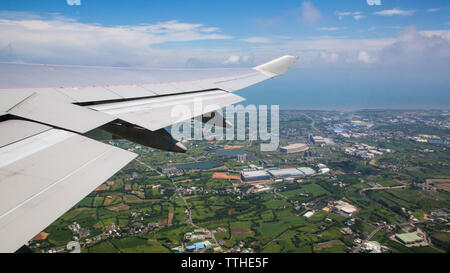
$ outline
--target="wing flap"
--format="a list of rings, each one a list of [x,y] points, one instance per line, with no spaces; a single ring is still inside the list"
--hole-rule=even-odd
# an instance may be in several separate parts
[[[43,132],[52,128],[38,123],[28,122],[16,120],[7,120],[0,123],[0,147],[2,147],[9,144]]]
[[[171,94],[182,93],[183,91],[179,89],[174,85],[169,83],[157,83],[153,84],[145,84],[141,86],[151,91],[158,95],[167,95]]]
[[[116,119],[114,117],[79,106],[63,101],[55,99],[49,96],[34,93],[7,111],[9,114],[57,127],[81,133],[84,133]]]
[[[95,101],[111,100],[118,99],[122,99],[123,97],[112,91],[104,87],[100,86],[89,86],[85,87],[67,87],[57,88],[56,90],[71,98],[76,102]]]
[[[112,85],[110,86],[105,86],[106,89],[110,90],[124,98],[131,98],[146,97],[154,96],[158,95],[150,90],[138,85]]]
[[[158,97],[125,102],[112,103],[99,105],[89,106],[95,110],[100,111],[117,118],[153,131],[160,129],[185,120],[218,110],[228,105],[240,102],[245,98],[223,91],[217,90],[195,93],[168,96],[166,97]]]
[[[13,252],[82,199],[112,175],[133,159],[136,155],[127,151],[92,140],[74,133],[56,129],[52,129],[6,146],[0,149],[0,252]]]

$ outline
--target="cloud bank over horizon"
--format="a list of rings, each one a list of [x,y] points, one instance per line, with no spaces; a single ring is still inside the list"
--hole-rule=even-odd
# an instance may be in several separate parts
[[[2,10],[0,6],[0,61],[7,62],[115,66],[211,68],[216,67],[251,67],[286,54],[298,56],[299,60],[286,76],[272,81],[291,89],[310,89],[315,92],[324,92],[323,101],[332,97],[329,90],[354,90],[345,97],[361,97],[360,89],[375,91],[382,95],[384,90],[395,88],[400,95],[410,90],[434,96],[439,103],[449,101],[450,82],[447,75],[450,70],[450,25],[448,21],[450,8],[437,2],[408,2],[404,5],[395,6],[383,1],[361,1],[364,5],[358,5],[351,1],[336,2],[325,4],[318,1],[288,1],[281,4],[267,3],[256,7],[246,3],[246,8],[236,10],[234,5],[241,6],[242,2],[231,0],[220,7],[196,7],[191,4],[179,8],[179,13],[169,8],[166,14],[161,14],[165,7],[161,7],[151,16],[147,16],[148,8],[139,18],[137,6],[125,11],[122,7],[116,7],[116,13],[98,17],[92,2],[85,2],[80,6],[64,6],[68,9],[49,13],[46,7],[39,11],[27,10]],[[298,99],[299,103],[304,99],[293,93],[289,97]],[[267,82],[262,88],[277,88]],[[233,12],[233,18],[229,17],[227,7]],[[251,16],[247,12],[251,7],[254,11]],[[275,103],[283,97],[272,98]],[[263,99],[258,94],[253,99]],[[400,97],[392,101],[401,101]],[[386,98],[392,93],[385,93]],[[418,101],[425,101],[424,96]]]
[[[12,13],[9,19],[4,13],[0,17],[0,60],[5,61],[100,65],[110,65],[125,64],[134,66],[189,67],[234,66],[251,66],[282,54],[292,54],[300,57],[299,66],[313,66],[330,64],[337,65],[376,64],[420,65],[450,62],[450,30],[421,31],[414,24],[400,29],[396,37],[376,38],[354,38],[325,36],[307,37],[303,39],[295,38],[274,40],[274,38],[255,36],[240,39],[238,42],[252,44],[248,49],[235,50],[234,46],[195,44],[197,42],[229,40],[237,40],[231,35],[224,34],[218,27],[194,23],[179,22],[175,20],[144,25],[110,26],[83,23],[56,14],[47,19],[31,13],[21,13],[23,19],[18,18],[17,13]],[[321,27],[322,31],[338,31],[339,27]],[[186,46],[173,46],[179,44]]]

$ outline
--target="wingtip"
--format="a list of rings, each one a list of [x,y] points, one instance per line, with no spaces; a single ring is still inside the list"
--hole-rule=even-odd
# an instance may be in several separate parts
[[[298,59],[298,57],[296,56],[287,55],[283,56],[253,68],[254,69],[270,77],[278,76],[284,74],[288,68],[292,66]]]

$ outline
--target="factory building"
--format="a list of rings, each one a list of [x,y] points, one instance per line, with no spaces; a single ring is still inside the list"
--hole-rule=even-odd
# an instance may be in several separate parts
[[[325,139],[321,136],[312,136],[311,139],[311,141],[315,144],[322,146],[326,144]]]
[[[304,176],[304,173],[301,171],[297,169],[293,168],[288,168],[286,169],[280,169],[270,170],[268,171],[273,177],[278,178],[289,177],[293,177]]]
[[[354,206],[344,201],[340,200],[335,202],[334,201],[334,205],[337,210],[343,213],[348,216],[350,216],[357,211],[357,208]]]
[[[423,241],[423,239],[414,232],[411,232],[409,233],[395,234],[395,238],[397,239],[404,244],[411,244],[418,243]]]
[[[291,144],[287,146],[281,147],[280,146],[280,151],[285,153],[288,154],[302,152],[308,150],[309,148],[306,144],[300,143],[294,143],[296,144]]]
[[[305,176],[307,176],[315,174],[315,170],[311,168],[307,167],[301,167],[296,169],[304,173]]]
[[[270,174],[263,170],[253,170],[251,171],[242,171],[241,174],[241,180],[245,182],[262,181],[266,180],[270,180]]]
[[[322,147],[326,145],[335,145],[335,143],[331,138],[327,138],[320,136],[314,136],[310,135],[309,138],[309,140],[313,143]]]

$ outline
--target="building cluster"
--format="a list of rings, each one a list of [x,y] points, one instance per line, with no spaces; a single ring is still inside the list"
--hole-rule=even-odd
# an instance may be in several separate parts
[[[68,228],[73,234],[74,235],[79,236],[80,238],[89,236],[90,232],[91,231],[87,228],[81,228],[79,224],[76,222],[74,222],[74,223],[68,226]]]
[[[176,165],[174,164],[169,164],[165,166],[161,166],[157,168],[158,171],[165,174],[176,175],[182,175],[184,172],[184,170],[180,168],[176,167]]]
[[[202,228],[196,228],[193,232],[189,232],[185,233],[184,238],[185,242],[182,246],[178,246],[172,249],[173,251],[182,253],[183,252],[202,252],[210,250],[214,252],[222,252],[221,246],[213,243],[209,240],[214,240],[214,233],[221,232],[226,232],[226,228],[219,227],[214,230],[210,230]]]
[[[443,209],[434,210],[430,212],[429,216],[428,216],[431,222],[437,222],[443,224],[448,224],[450,220],[450,209],[445,208],[441,208]]]
[[[270,186],[266,185],[262,185],[258,184],[260,185],[256,185],[248,190],[248,193],[257,193],[270,190],[273,189]]]
[[[445,144],[441,137],[435,135],[419,134],[418,136],[410,137],[410,139],[416,142],[421,143],[427,143],[437,145],[443,145]]]
[[[360,251],[364,253],[383,253],[389,251],[389,248],[385,246],[381,245],[378,242],[374,241],[365,241],[367,242],[363,242],[361,246]]]
[[[228,252],[233,253],[254,253],[254,250],[251,248],[245,247],[245,243],[244,241],[240,241],[237,245],[233,246],[233,248]]]
[[[210,241],[207,240],[202,242],[197,242],[191,245],[186,246],[185,251],[188,252],[201,252],[205,250],[211,249],[212,247],[212,245]]]
[[[199,228],[201,229],[196,229],[192,232],[187,232],[185,235],[185,240],[193,242],[194,241],[204,240],[208,239],[209,240],[213,238],[213,236],[212,231],[208,231],[210,230]]]
[[[334,141],[330,138],[326,138],[321,136],[317,136],[309,135],[309,139],[311,142],[312,143],[321,147],[325,146],[326,145],[335,145]]]
[[[238,187],[216,189],[214,189],[199,187],[192,186],[187,188],[180,186],[176,186],[175,191],[176,193],[181,195],[184,196],[190,196],[202,194],[203,195],[207,195],[209,194],[222,196],[227,195],[235,196],[238,195],[238,197],[244,194]]]
[[[358,209],[354,206],[347,202],[342,200],[340,200],[336,201],[330,202],[328,207],[335,210],[336,211],[342,215],[347,217],[351,217]]]
[[[292,182],[297,178],[314,175],[317,173],[315,170],[309,167],[289,168],[269,168],[265,169],[261,167],[246,169],[240,172],[242,182],[283,182],[281,181]],[[319,174],[324,174],[330,171],[324,164],[318,164],[322,167],[319,167]]]
[[[363,144],[357,144],[351,147],[344,147],[344,152],[349,155],[360,157],[367,160],[375,158],[375,157],[383,155],[385,153],[391,153],[394,151],[390,149],[380,148],[378,148],[367,144],[361,143]]]

